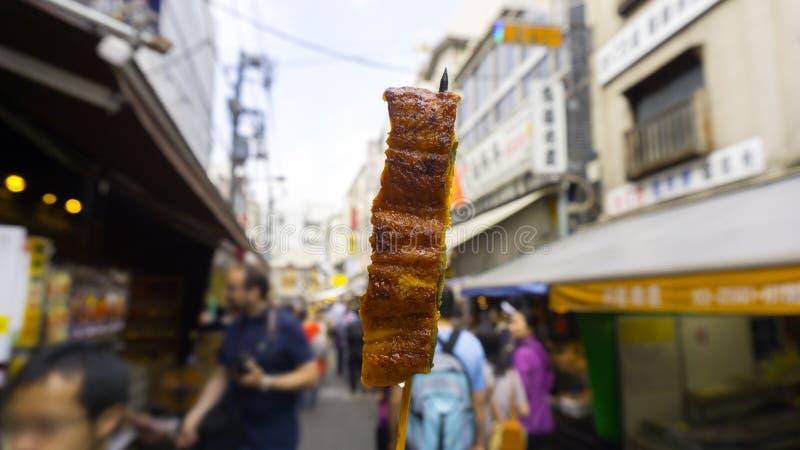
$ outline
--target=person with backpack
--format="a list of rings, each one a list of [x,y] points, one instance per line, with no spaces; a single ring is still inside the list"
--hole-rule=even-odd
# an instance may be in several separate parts
[[[530,413],[521,418],[521,423],[528,434],[527,443],[527,448],[536,450],[548,448],[548,441],[554,429],[554,422],[549,400],[549,396],[554,384],[555,378],[548,353],[534,335],[535,323],[535,316],[533,311],[516,311],[511,316],[509,328],[515,343],[512,360],[524,387]]]
[[[411,450],[484,450],[485,437],[484,380],[483,370],[486,360],[481,344],[471,332],[455,327],[452,321],[460,315],[452,291],[445,288],[441,301],[437,341],[431,373],[415,375],[412,382],[411,397],[406,446]],[[399,413],[402,390],[395,386],[390,403],[390,446],[393,450],[397,432],[397,418]]]
[[[524,450],[526,446],[527,433],[522,428],[518,418],[530,414],[524,387],[518,373],[512,366],[511,351],[503,344],[504,339],[500,334],[492,331],[478,336],[487,357],[487,363],[484,370],[484,374],[486,382],[486,403],[487,419],[486,433],[489,450]]]

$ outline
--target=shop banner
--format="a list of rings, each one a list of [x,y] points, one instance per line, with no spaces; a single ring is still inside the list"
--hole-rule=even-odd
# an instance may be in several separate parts
[[[707,190],[761,174],[766,171],[766,159],[763,142],[760,137],[753,137],[742,142],[714,151],[703,158],[691,161],[654,174],[637,181],[623,184],[608,191],[606,195],[605,207],[609,216],[614,216],[686,195]]]
[[[22,324],[25,305],[28,278],[29,256],[25,249],[26,230],[21,227],[4,225],[0,225],[0,285],[3,289],[0,293],[0,364],[9,361],[14,336],[19,330]]]
[[[551,287],[550,306],[556,312],[576,311],[655,312],[720,313],[759,315],[800,315],[800,266],[793,266],[721,272],[712,272],[622,280],[555,285]]]

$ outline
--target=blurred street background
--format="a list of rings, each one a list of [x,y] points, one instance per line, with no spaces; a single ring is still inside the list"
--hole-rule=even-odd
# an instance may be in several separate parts
[[[301,439],[300,446],[301,450],[309,450],[321,448],[350,448],[354,450],[365,450],[374,449],[376,445],[375,436],[364,425],[372,422],[378,413],[377,402],[375,396],[363,396],[356,398],[351,397],[348,389],[344,380],[336,380],[320,388],[319,406],[312,410],[304,411],[301,415],[301,427],[306,430],[315,430],[315,432],[304,433]]]
[[[456,315],[449,324],[475,335],[483,371],[468,380],[485,396],[469,408],[487,410],[488,425],[472,449],[501,448],[488,437],[517,421],[530,449],[800,449],[800,212],[796,206],[800,193],[800,0],[460,0],[384,2],[373,0],[307,1],[251,0],[5,0],[0,3],[0,400],[0,440],[3,450],[62,448],[394,449],[394,391],[361,386],[362,332],[358,308],[369,281],[372,200],[379,191],[390,124],[382,94],[387,87],[414,86],[436,90],[446,68],[450,90],[461,96],[456,119],[456,152],[444,288],[453,295]],[[75,426],[66,402],[49,402],[46,391],[24,390],[54,373],[91,370],[87,359],[53,359],[26,375],[23,368],[49,347],[101,342],[126,362],[130,374],[124,415],[107,437],[77,437],[101,420],[79,394],[70,394],[90,427]],[[233,441],[210,445],[222,429],[236,430]],[[21,408],[30,405],[66,407],[60,412]],[[462,432],[474,434],[478,422],[468,419]],[[276,321],[278,345],[272,341],[270,320]]]

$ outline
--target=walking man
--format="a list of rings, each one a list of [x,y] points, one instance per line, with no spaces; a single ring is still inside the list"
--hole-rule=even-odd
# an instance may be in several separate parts
[[[236,309],[241,314],[226,330],[217,368],[207,382],[197,402],[185,418],[178,441],[178,448],[187,448],[197,443],[199,430],[204,417],[227,393],[235,409],[240,413],[242,425],[242,443],[230,450],[288,450],[297,448],[299,439],[298,407],[300,391],[315,385],[318,379],[317,367],[300,323],[290,312],[271,307],[268,301],[269,285],[267,278],[258,270],[250,267],[235,267],[228,272],[226,289],[229,307]]]

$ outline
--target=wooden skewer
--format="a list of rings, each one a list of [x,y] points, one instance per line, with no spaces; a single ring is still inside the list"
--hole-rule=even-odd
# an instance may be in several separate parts
[[[405,382],[403,387],[402,394],[400,414],[398,424],[398,430],[395,450],[405,450],[406,435],[411,396],[411,391],[413,376]]]
[[[407,433],[407,426],[410,407],[412,384],[413,377],[410,378],[404,383],[402,393],[400,413],[398,423],[396,445],[395,450],[405,450],[405,445]],[[445,68],[440,81],[439,88],[439,92],[446,92],[449,86],[449,82],[447,68]]]

